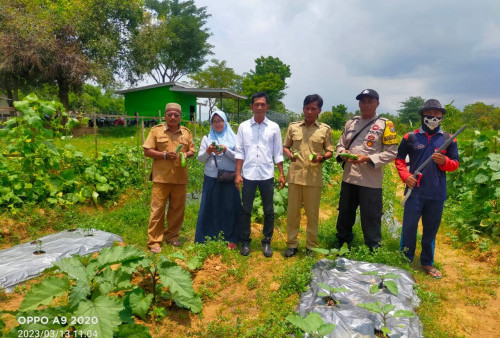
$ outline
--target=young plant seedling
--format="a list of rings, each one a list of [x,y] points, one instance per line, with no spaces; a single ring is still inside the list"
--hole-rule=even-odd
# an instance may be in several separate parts
[[[370,294],[374,294],[378,292],[385,287],[388,291],[394,295],[398,295],[398,289],[397,284],[393,281],[389,281],[385,279],[391,278],[389,279],[395,279],[399,278],[399,276],[393,273],[381,274],[379,272],[375,271],[369,271],[361,274],[364,275],[370,275],[375,276],[380,278],[380,282],[374,284],[370,286]]]
[[[93,236],[94,230],[93,228],[87,228],[83,229],[84,233],[85,238],[86,237]]]
[[[385,338],[386,337],[393,332],[388,328],[387,324],[387,320],[391,317],[395,318],[402,317],[415,317],[415,315],[412,311],[406,310],[400,310],[394,311],[391,315],[390,312],[394,310],[396,306],[392,304],[381,304],[378,300],[376,303],[370,302],[372,303],[359,303],[358,306],[362,308],[366,309],[374,313],[379,314],[382,318],[382,332]],[[402,324],[396,326],[400,327],[406,327]]]
[[[340,153],[339,156],[345,158],[354,160],[358,160],[358,155],[349,153]]]
[[[325,323],[321,317],[318,313],[310,313],[304,318],[301,316],[296,314],[287,316],[286,319],[289,322],[294,326],[306,333],[311,337],[322,337],[329,334],[333,332],[335,328],[335,324]]]
[[[317,154],[313,152],[309,155],[309,160],[311,161],[317,158]]]
[[[312,248],[313,251],[317,252],[326,256],[325,258],[329,259],[330,260],[335,261],[338,256],[341,256],[349,252],[348,246],[345,242],[342,247],[339,249],[333,248],[329,250],[328,249],[320,248]]]
[[[42,250],[42,240],[36,240],[30,243],[33,245],[36,245],[36,248],[34,252],[32,253],[35,255],[40,255],[45,253],[46,252]]]
[[[343,287],[331,287],[328,285],[324,283],[318,283],[318,286],[327,291],[327,292],[322,291],[318,292],[318,296],[321,296],[328,306],[332,306],[333,307],[340,303],[339,302],[334,296],[335,293],[344,292],[348,292],[351,290]]]

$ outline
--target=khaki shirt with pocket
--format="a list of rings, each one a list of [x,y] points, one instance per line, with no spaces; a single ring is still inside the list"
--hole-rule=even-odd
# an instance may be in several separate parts
[[[378,117],[375,122],[363,129],[352,143],[352,139],[358,132],[368,121],[363,121],[357,116],[347,122],[336,147],[336,152],[337,162],[343,163],[338,154],[347,149],[353,154],[361,155],[365,155],[370,158],[370,162],[358,164],[353,164],[349,162],[345,163],[343,175],[343,181],[348,183],[371,188],[382,188],[383,174],[383,166],[391,162],[395,159],[397,153],[398,143],[393,123],[386,118]]]
[[[181,152],[195,151],[191,133],[188,128],[181,126],[179,130],[174,132],[169,130],[166,124],[160,124],[152,128],[143,146],[145,148],[157,150],[163,152],[174,152],[178,145],[182,144]],[[188,173],[187,166],[182,169],[180,162],[180,155],[176,160],[153,159],[151,178],[153,182],[161,183],[184,184],[188,184]]]
[[[323,183],[322,176],[322,163],[314,163],[309,160],[309,154],[314,153],[321,155],[328,151],[334,152],[335,148],[332,139],[331,128],[326,124],[316,121],[308,127],[303,120],[299,122],[293,122],[289,125],[283,146],[291,149],[292,153],[298,152],[298,159],[294,162],[290,162],[287,178],[287,182],[300,185],[322,187]]]

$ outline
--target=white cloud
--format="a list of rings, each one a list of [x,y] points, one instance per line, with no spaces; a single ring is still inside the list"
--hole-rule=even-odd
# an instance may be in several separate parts
[[[214,46],[215,57],[225,61],[240,74],[255,68],[255,58],[272,55],[279,58],[291,67],[292,76],[289,80],[284,101],[288,109],[300,112],[303,98],[309,93],[321,94],[325,101],[324,110],[329,110],[332,105],[345,104],[351,112],[357,109],[356,95],[364,88],[374,88],[380,93],[381,101],[379,111],[395,113],[401,102],[412,96],[438,99],[443,103],[454,101],[458,108],[479,101],[500,106],[500,28],[498,21],[500,10],[500,1],[479,0],[467,2],[451,0],[429,1],[335,0],[275,0],[271,1],[257,0],[238,1],[220,0],[196,0],[197,6],[205,6],[212,16],[206,25],[213,34],[210,41]]]

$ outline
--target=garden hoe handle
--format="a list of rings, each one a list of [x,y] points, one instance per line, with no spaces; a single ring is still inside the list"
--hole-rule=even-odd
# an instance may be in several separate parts
[[[437,150],[434,152],[440,152],[446,149],[461,132],[466,129],[467,125],[464,125],[448,139],[444,142],[442,146]],[[412,176],[416,178],[420,175],[421,175],[421,171],[432,161],[432,156],[430,156],[421,164],[413,174]],[[404,206],[407,200],[411,194],[412,192],[412,188],[408,187],[408,189],[402,201],[401,200],[401,205]]]

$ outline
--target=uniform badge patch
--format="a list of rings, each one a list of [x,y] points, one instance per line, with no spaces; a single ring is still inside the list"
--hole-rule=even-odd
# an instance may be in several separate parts
[[[375,140],[375,136],[373,135],[368,135],[367,138],[369,140],[373,140],[371,141]]]
[[[394,125],[391,121],[387,121],[386,124],[383,136],[383,144],[389,145],[393,144],[397,144],[397,136],[395,130]]]
[[[380,127],[376,124],[371,128],[374,130],[378,130]]]
[[[369,147],[372,147],[373,146],[373,142],[371,141],[369,141],[365,144]]]

